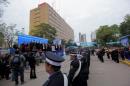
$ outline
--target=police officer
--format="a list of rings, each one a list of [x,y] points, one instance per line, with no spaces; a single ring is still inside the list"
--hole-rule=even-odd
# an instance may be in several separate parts
[[[83,59],[85,60],[85,64],[86,62],[89,69],[90,65],[90,50],[86,48],[85,48],[82,53],[82,55],[84,58]]]
[[[103,57],[105,53],[105,49],[100,49],[97,54],[98,57],[101,62],[104,63],[104,58]]]
[[[119,63],[119,55],[117,47],[116,49],[115,47],[111,54],[112,55],[112,59],[116,62]]]
[[[90,54],[89,50],[84,49],[86,50],[82,51],[81,55],[82,54],[81,62],[82,64],[80,73],[80,77],[82,77],[81,79],[82,83],[82,86],[87,86],[87,81],[89,77],[87,76],[89,76],[89,72],[90,60]]]
[[[70,64],[70,69],[68,77],[69,86],[84,86],[82,84],[81,77],[79,76],[81,69],[81,61],[77,58],[77,54],[74,52],[73,51],[70,55],[70,59],[72,60]]]
[[[64,60],[64,58],[60,57],[60,56],[55,54],[52,52],[46,52],[45,55],[46,56],[45,65],[46,72],[50,75],[48,79],[43,85],[44,86],[68,86],[68,80],[66,76],[65,77],[65,73],[64,75],[60,70],[61,66],[61,64]]]

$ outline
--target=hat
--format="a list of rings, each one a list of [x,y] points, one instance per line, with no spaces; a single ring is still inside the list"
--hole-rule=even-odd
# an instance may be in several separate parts
[[[49,52],[49,51],[45,53],[46,58],[46,62],[52,65],[57,66],[61,66],[61,64],[65,59],[62,57],[52,52]]]
[[[77,59],[79,59],[83,58],[83,56],[79,54],[77,54]]]
[[[70,56],[73,56],[77,54],[77,52],[71,51],[70,54]]]

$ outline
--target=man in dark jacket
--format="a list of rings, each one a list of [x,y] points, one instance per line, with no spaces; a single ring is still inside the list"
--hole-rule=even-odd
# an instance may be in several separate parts
[[[32,53],[31,51],[29,54],[29,64],[31,69],[30,70],[30,79],[36,79],[37,78],[36,75],[36,61],[34,55],[33,51]]]
[[[87,86],[87,81],[89,78],[89,74],[90,60],[90,51],[88,49],[84,49],[81,54],[82,55],[81,62],[82,63],[81,66],[81,70],[79,76],[80,77],[81,77],[80,81],[83,83],[80,85],[84,86]]]
[[[81,67],[81,61],[77,58],[77,54],[73,52],[73,53],[70,54],[70,59],[72,60],[70,64],[70,69],[68,77],[69,86],[84,86],[81,80],[82,80],[82,77],[78,76],[80,75]]]
[[[61,64],[64,60],[65,59],[51,52],[46,52],[45,54],[46,58],[45,67],[46,71],[49,75],[49,79],[42,85],[45,86],[68,86],[68,84],[67,81],[68,83],[67,77],[63,74],[62,73],[60,70],[61,66]]]

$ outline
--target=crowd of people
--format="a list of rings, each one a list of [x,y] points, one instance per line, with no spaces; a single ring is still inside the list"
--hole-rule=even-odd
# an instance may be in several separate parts
[[[35,43],[32,43],[28,44],[23,44],[19,46],[21,47],[19,47],[16,45],[12,46],[14,47],[12,48],[10,53],[4,55],[0,55],[0,79],[4,79],[5,78],[7,80],[12,79],[10,80],[15,81],[15,85],[18,85],[19,83],[18,78],[20,75],[21,84],[25,83],[24,82],[24,71],[25,69],[29,70],[30,68],[30,79],[35,79],[37,78],[36,71],[36,65],[40,65],[38,64],[45,62],[45,53],[49,51],[51,51],[57,54],[62,56],[63,54],[63,49],[61,45],[55,45],[43,44]]]
[[[70,70],[68,71],[68,75],[65,74],[61,72],[61,63],[66,59],[63,57],[63,53],[64,49],[63,46],[42,44],[35,43],[32,43],[28,44],[23,44],[19,47],[15,45],[13,48],[14,49],[14,53],[3,55],[0,58],[0,79],[8,79],[6,80],[12,79],[12,81],[15,81],[15,85],[19,85],[19,81],[18,77],[20,76],[21,84],[24,84],[24,70],[29,68],[30,70],[30,79],[35,79],[37,78],[36,69],[36,65],[38,65],[43,62],[45,63],[45,67],[46,71],[49,75],[49,77],[47,81],[42,85],[45,86],[89,86],[87,85],[87,81],[89,78],[89,74],[90,60],[90,56],[93,55],[97,55],[97,56],[101,62],[104,62],[105,53],[108,59],[112,59],[114,62],[119,63],[119,58],[123,59],[121,60],[130,59],[130,53],[129,48],[121,48],[117,47],[107,48],[100,48],[96,49],[92,48],[93,49],[83,48],[71,49],[69,52],[70,59],[71,61],[70,66]],[[10,77],[11,74],[11,79]]]
[[[123,60],[128,59],[130,59],[130,49],[129,48],[117,47],[111,47],[109,48],[102,48],[96,49],[92,49],[91,54],[93,55],[97,55],[100,61],[103,62],[104,62],[104,56],[106,55],[108,59],[112,59],[114,62],[119,63],[119,59]]]
[[[68,75],[65,75],[65,74],[61,72],[61,63],[65,60],[61,57],[60,57],[56,54],[49,52],[47,55],[46,61],[45,64],[45,68],[48,74],[49,74],[49,78],[48,79],[43,85],[44,86],[89,86],[87,85],[87,81],[89,78],[89,74],[90,58],[90,53],[89,49],[85,48],[79,48],[77,49],[72,49],[69,53],[71,62],[70,65],[70,69]]]

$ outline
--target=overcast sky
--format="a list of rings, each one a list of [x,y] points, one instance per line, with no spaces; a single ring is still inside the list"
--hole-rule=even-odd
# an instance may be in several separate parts
[[[9,0],[10,2],[9,6],[5,8],[4,18],[3,19],[6,23],[11,24],[17,24],[17,29],[25,28],[26,29],[25,32],[28,33],[29,25],[29,17],[30,9],[32,9],[38,6],[38,4],[45,2],[48,2],[51,6],[55,7],[54,8],[62,17],[73,29],[75,33],[75,40],[78,41],[78,34],[79,32],[84,33],[86,33],[87,39],[87,41],[90,41],[91,38],[90,37],[91,32],[96,30],[99,26],[104,25],[120,24],[123,20],[123,19],[126,14],[130,14],[130,0]]]

